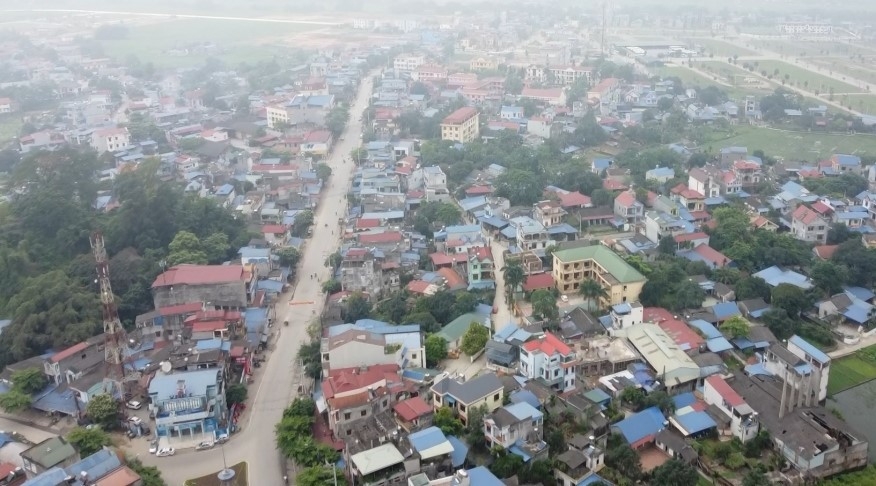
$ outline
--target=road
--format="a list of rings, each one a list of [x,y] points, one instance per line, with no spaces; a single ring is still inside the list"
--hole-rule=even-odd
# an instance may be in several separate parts
[[[276,322],[289,321],[289,326],[275,326],[279,334],[275,339],[275,349],[270,357],[261,368],[256,369],[256,390],[250,389],[249,407],[240,425],[242,429],[224,446],[224,455],[228,466],[245,460],[249,466],[249,485],[283,485],[281,458],[275,447],[274,430],[285,408],[298,394],[293,382],[299,374],[296,363],[296,355],[300,345],[308,339],[307,326],[312,319],[322,311],[323,297],[319,283],[309,278],[309,274],[318,274],[322,282],[330,277],[330,271],[324,264],[326,257],[338,248],[340,231],[338,217],[346,211],[346,194],[351,183],[354,165],[343,160],[359,144],[362,128],[359,115],[364,112],[372,90],[372,76],[377,73],[370,73],[364,77],[357,97],[350,110],[351,118],[345,131],[327,161],[334,173],[314,215],[313,236],[305,247],[301,262],[299,283],[290,297],[287,293],[276,306]],[[139,454],[144,463],[158,466],[168,484],[181,486],[185,480],[216,472],[223,468],[223,452],[221,448],[201,452],[185,451],[171,457],[159,458],[146,454]],[[291,306],[290,301],[314,303]]]

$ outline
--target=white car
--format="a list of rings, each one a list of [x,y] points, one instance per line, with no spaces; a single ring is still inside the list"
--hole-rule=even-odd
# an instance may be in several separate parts
[[[148,450],[150,454],[156,454],[158,450],[158,442],[159,441],[155,440],[151,442],[150,443],[149,450]]]
[[[158,457],[162,457],[173,456],[175,453],[175,449],[171,448],[162,448],[157,451],[156,456]]]
[[[129,418],[129,422],[130,422],[133,424],[138,425],[142,424],[142,419],[138,418],[140,417],[133,416]]]
[[[141,402],[137,401],[128,401],[125,406],[129,409],[135,410],[139,410],[142,406],[143,405]]]

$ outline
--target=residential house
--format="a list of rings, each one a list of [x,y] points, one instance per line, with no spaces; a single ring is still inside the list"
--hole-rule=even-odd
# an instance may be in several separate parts
[[[524,87],[520,95],[520,98],[525,99],[529,99],[534,101],[552,106],[566,106],[566,94],[564,88],[540,88]]]
[[[463,143],[467,143],[476,140],[480,137],[479,114],[475,108],[469,107],[462,107],[452,113],[443,119],[441,123],[441,139]]]
[[[156,437],[163,438],[172,446],[179,442],[190,443],[199,439],[213,441],[218,434],[229,428],[228,408],[225,401],[225,377],[221,367],[202,370],[168,373],[159,372],[151,381],[148,387],[150,410],[154,415]]]
[[[773,266],[754,273],[752,276],[763,279],[767,284],[773,287],[783,284],[788,284],[796,286],[806,291],[813,286],[808,277],[792,270],[783,269],[777,266]]]
[[[534,447],[539,455],[547,456],[547,448],[543,441],[544,429],[544,414],[526,401],[510,404],[497,409],[483,418],[484,436],[490,449],[498,445],[511,453],[517,454],[529,460],[534,455],[526,452]]]
[[[736,391],[732,389],[720,375],[707,376],[704,381],[703,398],[706,403],[715,407],[728,417],[730,421],[730,433],[744,443],[754,438],[759,431],[760,424],[757,420],[757,414]]]
[[[560,202],[556,201],[541,201],[533,205],[533,217],[540,222],[544,227],[548,227],[556,225],[562,224],[567,213],[561,206]]]
[[[636,199],[636,194],[632,191],[623,191],[614,200],[614,213],[618,216],[622,218],[627,222],[635,225],[642,221],[644,217],[644,205]]]
[[[830,166],[834,174],[851,173],[860,175],[863,171],[862,159],[858,156],[841,154],[834,154],[829,158]]]
[[[592,444],[582,449],[571,448],[556,457],[556,463],[554,471],[554,477],[558,486],[582,486],[604,484],[608,483],[596,473],[604,467],[604,450]]]
[[[442,169],[438,166],[426,166],[421,169],[423,174],[423,186],[425,193],[426,202],[446,202],[450,200],[451,196],[448,189],[446,176]]]
[[[602,305],[611,305],[638,301],[640,292],[646,280],[644,276],[637,271],[619,256],[608,248],[602,245],[587,246],[556,251],[553,254],[553,275],[555,284],[558,290],[565,294],[577,292],[582,282],[586,279],[594,279],[605,289],[608,297]]]
[[[861,291],[865,293],[864,297],[869,297],[869,299],[861,299],[850,289],[844,289],[843,292],[833,295],[829,298],[815,303],[818,310],[818,314],[821,319],[831,321],[846,322],[851,325],[858,326],[864,326],[873,318],[874,306],[868,302],[872,297],[872,292],[862,288]]]
[[[388,486],[392,484],[401,484],[407,475],[405,464],[405,458],[394,443],[389,442],[364,451],[358,452],[349,456],[350,475],[354,478],[354,483],[361,486]]]
[[[357,248],[353,247],[343,252],[341,264],[339,269],[341,282],[343,291],[363,292],[371,295],[378,296],[382,293],[384,286],[381,252],[365,248]]]
[[[675,172],[673,168],[669,167],[657,167],[654,169],[648,170],[645,175],[646,180],[653,180],[660,183],[664,183],[670,180],[675,178]]]
[[[393,430],[393,424],[383,424],[393,403],[408,397],[407,389],[401,378],[398,365],[375,365],[377,366],[334,369],[322,383],[322,392],[326,401],[328,422],[329,427],[336,438],[343,440],[348,440],[357,433],[357,429],[364,429],[366,423],[377,421],[387,430]]]
[[[491,329],[490,314],[492,310],[491,306],[487,306],[482,312],[477,307],[474,312],[470,312],[462,315],[444,326],[437,334],[446,340],[450,350],[459,349],[462,337],[472,324],[475,323]]]
[[[644,322],[644,307],[638,302],[622,303],[612,305],[609,312],[611,327],[616,330],[627,328],[640,323]]]
[[[777,343],[770,346],[764,356],[764,366],[767,371],[789,383],[796,388],[799,395],[811,394],[819,403],[826,399],[831,360],[829,356],[795,334],[787,342],[785,346]]]
[[[215,307],[222,307],[240,309],[246,308],[249,300],[248,295],[254,272],[247,272],[242,265],[204,265],[182,264],[170,268],[158,276],[152,284],[153,299],[156,309],[164,307],[195,302],[203,302]]]
[[[745,159],[748,155],[747,147],[738,147],[734,146],[732,147],[725,147],[720,150],[720,165],[726,167],[732,165],[734,161]]]
[[[36,444],[20,453],[20,456],[23,462],[23,468],[28,478],[33,478],[55,467],[63,468],[71,465],[80,460],[79,454],[73,446],[62,437],[51,437],[41,442]]]
[[[543,250],[556,243],[552,238],[543,224],[528,216],[520,216],[510,219],[510,226],[501,231],[503,235],[507,235],[513,232],[516,245],[519,249],[526,251]]]
[[[487,412],[491,413],[502,406],[505,391],[501,381],[496,374],[489,372],[465,381],[459,381],[453,378],[446,376],[431,386],[430,391],[433,398],[433,406],[435,410],[445,406],[453,409],[463,423],[467,423],[468,411],[486,404]]]
[[[804,205],[800,205],[792,214],[791,221],[791,231],[796,239],[807,242],[814,242],[820,244],[824,244],[830,227],[830,223],[818,213],[812,209]]]
[[[66,383],[72,383],[105,362],[105,352],[104,348],[105,338],[102,334],[66,348],[48,357],[43,364],[44,374],[54,383],[58,385]]]
[[[100,153],[109,152],[114,152],[130,148],[131,144],[130,134],[127,128],[121,127],[115,127],[111,128],[104,128],[95,130],[92,134],[91,141],[91,146]]]
[[[14,103],[12,99],[8,98],[0,98],[0,114],[6,114],[11,113],[17,110],[16,104]]]
[[[657,407],[651,407],[635,413],[620,421],[612,425],[612,432],[620,435],[629,446],[633,449],[641,449],[655,442],[657,434],[666,427],[666,418]]]
[[[426,58],[422,55],[413,55],[408,54],[397,56],[393,61],[393,66],[396,76],[403,74],[410,74],[417,69],[417,67],[426,63]]]
[[[397,421],[408,433],[426,428],[431,426],[433,422],[434,410],[421,396],[417,396],[400,401],[393,406],[393,410]]]
[[[566,393],[576,388],[576,372],[579,361],[575,352],[553,333],[547,332],[537,338],[527,342],[520,346],[520,354],[518,366],[520,374],[532,380],[536,380],[556,391]]]
[[[468,275],[469,289],[480,288],[495,288],[495,271],[493,255],[490,247],[482,247],[478,248],[470,248],[467,267]]]

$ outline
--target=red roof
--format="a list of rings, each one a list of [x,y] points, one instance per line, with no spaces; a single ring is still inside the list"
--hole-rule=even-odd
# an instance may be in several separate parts
[[[261,232],[264,234],[284,234],[286,231],[286,227],[282,225],[276,224],[269,224],[267,225],[263,225]]]
[[[436,273],[445,279],[448,289],[452,289],[457,288],[461,286],[465,286],[465,281],[458,272],[450,268],[445,267],[438,270]]]
[[[57,363],[65,359],[83,351],[87,349],[89,345],[87,342],[81,342],[68,348],[67,348],[51,356],[50,361],[54,363]]]
[[[620,182],[610,179],[604,179],[603,182],[603,188],[610,191],[619,190],[624,190],[628,188],[628,186]]]
[[[359,244],[364,244],[397,243],[403,241],[403,235],[399,232],[392,231],[388,232],[359,235]]]
[[[643,318],[645,322],[655,323],[669,335],[677,345],[688,345],[690,349],[695,349],[704,343],[704,339],[684,322],[678,319],[666,309],[658,307],[648,307],[643,309]]]
[[[615,199],[616,203],[617,203],[625,207],[629,207],[633,206],[636,201],[636,198],[634,193],[626,191],[619,194]]]
[[[695,247],[693,251],[695,252],[718,268],[722,268],[731,262],[731,260],[720,252],[712,248],[706,244],[702,244]]]
[[[410,422],[422,416],[432,413],[432,408],[419,396],[417,396],[400,402],[394,405],[393,409],[403,420]]]
[[[406,289],[411,292],[424,295],[430,284],[422,280],[412,280],[407,284]]]
[[[233,346],[230,350],[229,356],[233,358],[240,357],[244,356],[245,351],[245,347],[241,345],[236,345],[238,346]]]
[[[305,141],[311,143],[326,143],[331,140],[332,135],[330,131],[326,130],[315,130],[307,133],[305,137]]]
[[[705,221],[711,219],[711,214],[707,211],[703,210],[701,211],[690,211],[690,214],[692,218],[696,221]]]
[[[464,122],[477,115],[478,111],[472,107],[463,107],[458,109],[443,119],[442,124],[459,124]]]
[[[199,302],[194,303],[179,304],[170,306],[162,307],[158,309],[160,315],[165,317],[170,316],[194,313],[203,309],[203,303]]]
[[[394,364],[388,364],[386,365],[377,365],[371,366],[364,370],[357,368],[343,368],[329,371],[329,379],[323,381],[322,385],[324,396],[327,400],[333,398],[337,395],[342,394],[347,394],[361,390],[366,390],[368,386],[372,386],[384,380],[391,382],[402,382],[398,374],[399,367]]]
[[[820,201],[818,201],[811,205],[811,209],[819,213],[820,214],[825,215],[831,213],[832,209],[827,205]]]
[[[493,258],[491,248],[489,247],[475,247],[469,249],[469,256],[475,258],[479,261],[490,260]]]
[[[792,220],[799,221],[804,224],[808,225],[813,223],[819,220],[820,216],[818,213],[807,207],[801,204],[793,213]]]
[[[688,242],[701,239],[709,239],[709,235],[705,233],[701,232],[696,232],[694,233],[682,234],[674,236],[674,241],[677,243],[681,243]]]
[[[185,264],[175,266],[158,276],[152,285],[152,288],[157,288],[176,285],[204,285],[233,282],[244,282],[244,268],[240,265],[199,265]]]
[[[429,255],[430,258],[433,264],[437,266],[444,265],[449,265],[453,263],[453,258],[445,253],[436,252]]]
[[[571,349],[557,337],[553,334],[549,332],[546,332],[543,337],[525,343],[523,347],[527,351],[531,353],[537,350],[547,355],[559,354],[564,356],[568,356],[572,353]]]
[[[588,196],[584,195],[577,191],[573,192],[567,193],[558,193],[561,207],[565,208],[582,206],[588,206],[592,204],[592,199]]]
[[[360,218],[356,220],[355,227],[357,229],[366,229],[375,228],[380,226],[380,219],[370,219]]]
[[[719,376],[715,375],[711,375],[705,379],[706,383],[716,390],[726,403],[733,407],[737,407],[746,403],[743,398],[729,386],[725,380]]]
[[[465,190],[466,195],[470,196],[477,195],[481,195],[490,194],[493,192],[493,188],[491,186],[483,185],[475,185]]]
[[[223,320],[216,320],[212,321],[205,321],[195,322],[192,327],[192,332],[209,332],[228,328],[227,327],[227,322]]]
[[[760,168],[759,164],[753,161],[745,160],[736,160],[733,164],[734,169],[745,170],[755,170]]]
[[[522,286],[524,291],[529,292],[542,289],[549,289],[553,287],[554,283],[552,275],[549,273],[541,273],[537,274],[532,274],[527,276]]]
[[[813,247],[814,252],[820,259],[827,260],[831,259],[836,251],[839,245],[821,245]]]

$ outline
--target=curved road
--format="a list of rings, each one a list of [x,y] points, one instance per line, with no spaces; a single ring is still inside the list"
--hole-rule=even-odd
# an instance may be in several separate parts
[[[249,406],[240,425],[242,429],[224,446],[224,455],[229,466],[245,460],[248,464],[249,485],[283,485],[281,458],[275,447],[274,427],[280,420],[283,410],[298,394],[293,386],[300,374],[296,362],[296,355],[300,345],[308,339],[307,327],[314,315],[322,312],[323,296],[319,283],[309,278],[310,274],[317,273],[323,281],[331,274],[324,264],[326,257],[338,248],[340,231],[338,219],[346,210],[346,195],[352,179],[354,165],[343,161],[359,144],[362,128],[359,115],[366,109],[372,90],[372,71],[363,78],[357,97],[350,110],[350,119],[342,137],[327,160],[333,171],[329,184],[316,211],[312,237],[305,247],[299,270],[299,282],[291,297],[292,301],[310,303],[290,306],[287,293],[277,304],[275,322],[289,321],[289,327],[275,326],[279,335],[274,338],[274,349],[262,368],[255,369],[256,379],[255,391],[251,388]],[[223,449],[218,447],[211,450],[199,452],[185,451],[171,457],[159,458],[146,454],[138,454],[145,464],[158,466],[169,485],[182,485],[185,480],[217,472],[223,468]]]

